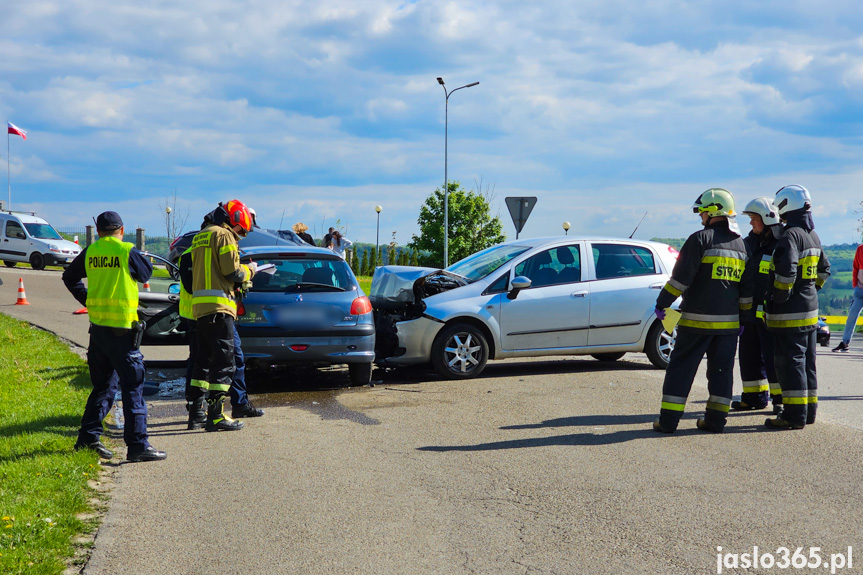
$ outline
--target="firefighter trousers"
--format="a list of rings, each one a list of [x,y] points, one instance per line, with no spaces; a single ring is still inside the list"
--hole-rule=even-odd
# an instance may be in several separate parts
[[[192,392],[196,389],[203,395],[204,381],[211,400],[223,397],[229,392],[236,369],[235,360],[234,339],[235,335],[234,320],[232,316],[224,313],[216,313],[199,318],[195,326],[197,346],[197,354],[191,380]]]
[[[738,360],[743,389],[740,400],[751,406],[766,407],[768,403],[768,392],[773,401],[774,405],[782,405],[781,388],[775,371],[773,334],[767,331],[766,326],[760,318],[752,322],[745,323],[744,329],[739,338]]]
[[[206,390],[203,385],[207,383],[209,367],[201,373],[197,379],[192,378],[196,369],[198,353],[197,330],[197,324],[195,320],[186,319],[187,325],[186,331],[189,344],[189,358],[187,362],[185,381],[185,396],[187,401],[194,401],[201,398]],[[245,366],[244,357],[239,336],[234,325],[234,357],[235,371],[232,381],[230,393],[232,407],[248,403],[247,390],[245,379]]]
[[[788,330],[786,331],[773,331],[774,339],[775,366],[781,387],[784,405],[782,418],[795,425],[815,423],[817,404],[817,390],[816,357],[817,336],[815,331],[802,332]]]
[[[660,420],[662,426],[671,429],[676,429],[684,411],[685,405],[701,360],[707,353],[707,374],[709,398],[706,405],[705,418],[709,423],[724,427],[730,407],[733,387],[733,367],[737,341],[737,334],[712,335],[679,330],[674,349],[671,354],[664,381]]]

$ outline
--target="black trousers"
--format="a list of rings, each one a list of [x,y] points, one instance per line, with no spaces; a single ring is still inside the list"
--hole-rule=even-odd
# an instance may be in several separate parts
[[[121,392],[124,421],[124,439],[127,446],[142,449],[149,446],[147,428],[147,408],[143,396],[143,386],[145,374],[145,368],[142,354],[134,347],[132,330],[125,330],[91,324],[90,329],[90,337],[87,359],[93,389],[87,400],[78,435],[78,442],[87,443],[99,440],[103,430],[102,422],[112,407],[118,385]]]
[[[760,318],[744,324],[744,330],[739,339],[738,357],[740,374],[743,384],[743,392],[740,399],[751,406],[766,406],[768,402],[768,391],[773,400],[774,404],[781,404],[781,391],[775,369],[774,354],[774,343],[772,333],[767,331],[766,326]]]
[[[207,381],[209,385],[209,394],[211,398],[221,397],[229,392],[235,371],[234,328],[234,320],[232,316],[224,313],[216,313],[199,318],[196,323],[197,356],[192,378]]]
[[[195,371],[198,357],[197,321],[186,318],[186,329],[189,345],[189,357],[187,361],[185,380],[185,397],[187,401],[194,401],[203,395],[203,391],[200,387],[192,386],[193,375]],[[245,365],[240,338],[234,326],[234,357],[235,371],[230,391],[231,403],[233,407],[248,403],[247,390],[245,379]],[[209,370],[207,366],[206,373],[199,373],[198,379],[205,381]]]
[[[817,336],[815,331],[802,332],[787,330],[785,331],[774,331],[775,363],[783,398],[783,418],[794,425],[814,423],[817,409],[817,384],[816,361]]]
[[[698,368],[705,353],[707,354],[707,373],[709,397],[705,412],[705,419],[724,427],[730,406],[733,389],[733,367],[737,341],[737,334],[712,335],[679,330],[666,372],[664,382],[660,421],[664,427],[676,429],[682,414]]]

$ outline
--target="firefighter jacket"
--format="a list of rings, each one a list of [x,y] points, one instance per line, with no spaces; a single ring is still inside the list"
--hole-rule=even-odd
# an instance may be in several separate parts
[[[751,232],[744,240],[749,258],[746,265],[750,267],[749,274],[753,282],[753,307],[750,314],[744,314],[744,321],[752,321],[756,318],[764,319],[764,307],[768,292],[772,284],[769,276],[773,253],[778,240],[774,234],[771,226],[765,226],[764,233],[758,234]]]
[[[194,320],[194,316],[192,310],[192,298],[191,291],[193,290],[192,275],[192,247],[189,247],[179,258],[178,263],[180,282],[180,290],[179,315],[184,319]]]
[[[195,320],[216,313],[225,313],[236,319],[236,302],[234,290],[235,284],[251,280],[252,273],[249,268],[240,264],[237,241],[240,237],[226,224],[210,224],[199,232],[194,238],[192,244],[192,314]]]
[[[816,329],[818,320],[818,303],[817,290],[823,286],[830,274],[830,266],[828,258],[822,250],[820,240],[815,232],[805,224],[799,225],[789,219],[789,224],[775,248],[770,275],[771,287],[766,305],[766,320],[768,331],[791,331],[808,332]]]
[[[746,265],[747,255],[745,244],[738,234],[730,230],[728,221],[723,218],[707,226],[689,237],[682,248],[669,280],[658,295],[656,306],[663,309],[669,307],[681,295],[679,330],[704,334],[736,334],[739,330],[741,314],[748,313],[752,306],[752,282]]]

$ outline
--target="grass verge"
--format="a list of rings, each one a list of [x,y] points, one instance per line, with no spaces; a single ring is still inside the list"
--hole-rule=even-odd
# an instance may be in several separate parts
[[[100,466],[96,455],[90,451],[72,452],[86,398],[91,388],[86,363],[50,334],[0,313],[0,574],[57,574],[63,572],[76,550],[73,537],[96,530],[97,522],[93,517],[95,491],[88,483],[100,479]]]

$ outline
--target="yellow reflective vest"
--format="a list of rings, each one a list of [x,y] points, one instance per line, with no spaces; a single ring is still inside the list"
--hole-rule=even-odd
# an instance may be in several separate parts
[[[88,283],[86,305],[91,323],[98,325],[129,329],[138,318],[137,312],[138,304],[138,284],[131,276],[129,265],[129,258],[133,245],[113,237],[104,237],[87,247],[85,266]]]

